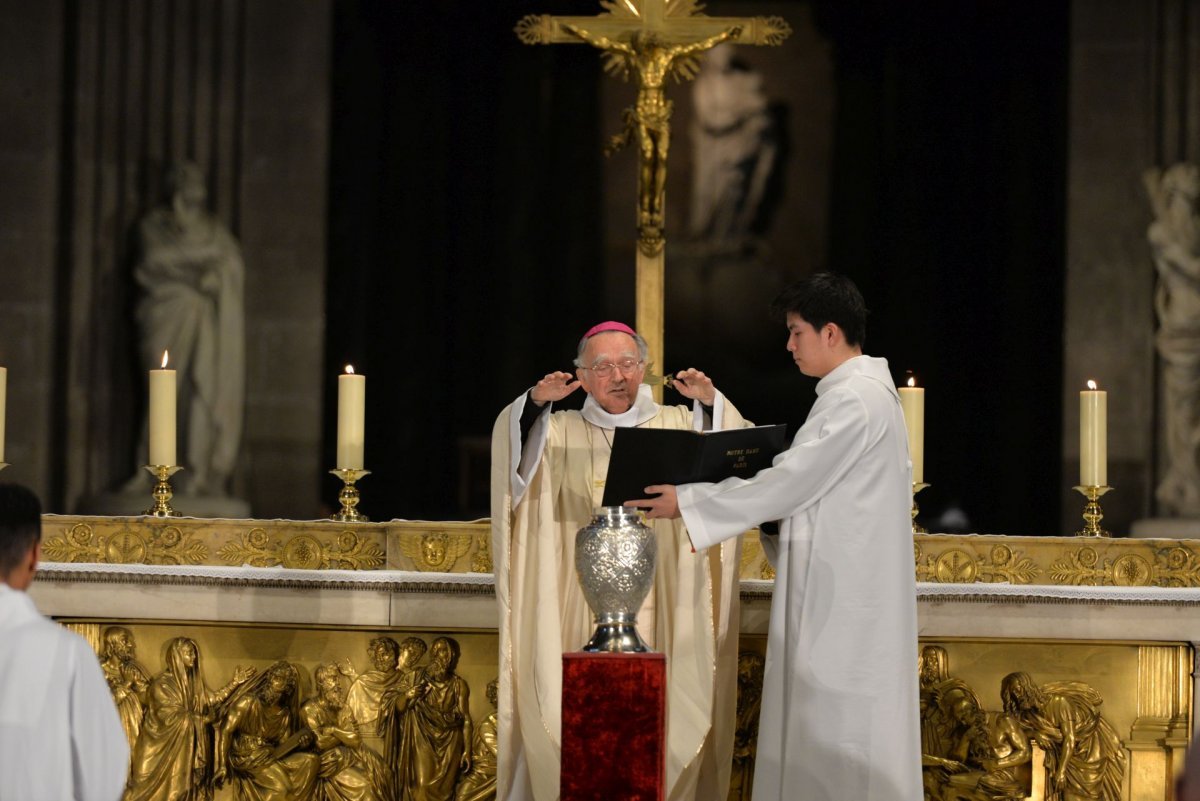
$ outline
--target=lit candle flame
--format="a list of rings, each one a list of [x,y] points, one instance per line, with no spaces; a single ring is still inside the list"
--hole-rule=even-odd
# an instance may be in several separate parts
[[[168,350],[164,350],[161,362],[161,368],[166,370],[168,362]]]
[[[345,373],[348,374],[353,374],[356,372],[355,371],[352,365],[348,364],[345,367]]]
[[[907,387],[916,387],[915,377],[910,375],[907,381]]]
[[[1086,382],[1089,390],[1096,391],[1098,387],[1096,381],[1090,379]]]

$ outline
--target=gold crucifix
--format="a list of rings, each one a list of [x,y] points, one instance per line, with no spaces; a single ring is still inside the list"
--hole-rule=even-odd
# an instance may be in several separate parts
[[[695,77],[699,69],[697,55],[723,42],[759,45],[779,45],[791,32],[790,26],[779,17],[711,17],[701,14],[702,4],[696,0],[599,0],[606,12],[593,17],[530,15],[521,19],[514,30],[524,44],[587,43],[605,52],[604,71],[627,80],[632,72],[639,83],[636,104],[625,111],[623,132],[613,137],[605,151],[607,155],[636,139],[639,149],[637,228],[636,327],[650,346],[651,359],[662,367],[665,221],[665,191],[672,105],[663,92],[669,75],[681,82]]]

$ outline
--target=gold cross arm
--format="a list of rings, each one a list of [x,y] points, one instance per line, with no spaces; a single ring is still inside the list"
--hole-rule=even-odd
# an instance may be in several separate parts
[[[588,17],[577,16],[528,15],[519,21],[514,30],[521,41],[526,44],[583,43],[580,39],[567,30],[564,25],[585,29],[594,34],[615,40],[626,39],[638,30],[655,31],[665,44],[680,44],[702,40],[733,28],[740,29],[729,41],[737,44],[774,46],[783,42],[792,32],[787,22],[779,17],[711,17],[702,15],[681,17],[666,16],[656,21],[652,17],[605,15]]]

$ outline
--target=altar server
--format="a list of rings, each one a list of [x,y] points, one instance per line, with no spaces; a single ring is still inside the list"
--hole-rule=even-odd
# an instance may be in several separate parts
[[[682,517],[697,549],[716,545],[763,521],[780,520],[779,535],[763,537],[763,547],[777,571],[770,621],[754,783],[754,801],[918,801],[922,800],[915,593],[911,528],[911,466],[901,405],[885,360],[863,355],[866,309],[859,291],[848,278],[822,272],[787,288],[774,303],[788,327],[787,349],[802,374],[819,378],[817,400],[789,449],[751,480],[732,478],[720,483],[646,487],[647,493],[663,493],[657,498],[630,501],[630,505],[651,507],[650,518]]]
[[[117,801],[124,788],[128,766],[128,746],[123,728],[96,654],[84,639],[40,615],[25,591],[32,582],[38,564],[41,533],[40,502],[28,489],[10,484],[0,485],[0,801]]]
[[[618,426],[685,429],[741,427],[745,422],[704,373],[692,369],[676,374],[672,387],[694,404],[661,407],[644,384],[647,344],[626,324],[606,321],[587,331],[579,343],[575,375],[552,371],[499,415],[492,436],[492,528],[501,657],[498,714],[498,801],[555,801],[559,796],[561,732],[562,653],[583,648],[593,631],[593,622],[574,570],[574,536],[601,503],[614,429]],[[730,776],[735,715],[738,603],[739,541],[694,554],[679,523],[657,523],[658,563],[654,587],[638,615],[638,631],[651,648],[668,655],[666,801],[724,801]],[[552,411],[552,405],[582,387],[587,394],[582,410]]]

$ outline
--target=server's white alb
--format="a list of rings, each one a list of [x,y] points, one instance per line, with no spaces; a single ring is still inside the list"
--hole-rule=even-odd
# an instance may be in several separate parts
[[[778,571],[771,613],[754,782],[754,801],[919,801],[922,797],[918,700],[915,586],[910,523],[911,481],[905,428],[896,391],[884,359],[856,356],[835,367],[817,385],[818,399],[790,447],[753,479],[681,486],[677,493],[683,519],[697,549],[719,543],[765,520],[782,520],[778,537],[764,537],[764,549]]]

